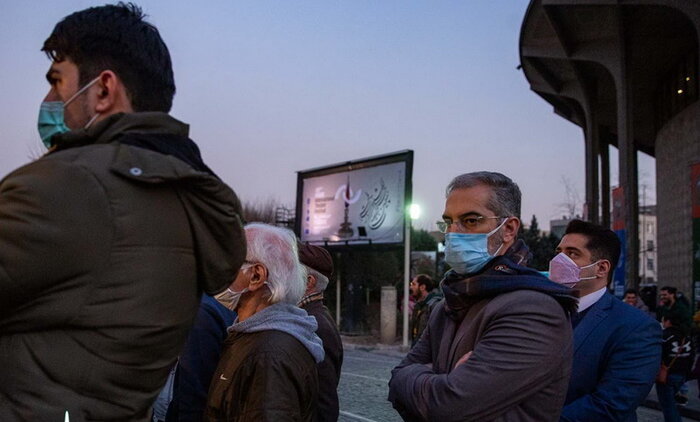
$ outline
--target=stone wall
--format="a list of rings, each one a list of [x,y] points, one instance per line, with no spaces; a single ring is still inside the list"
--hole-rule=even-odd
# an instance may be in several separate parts
[[[692,230],[691,205],[690,165],[700,162],[700,100],[686,108],[664,125],[657,135],[656,144],[657,209],[658,215],[658,287],[665,285],[675,286],[692,298]]]

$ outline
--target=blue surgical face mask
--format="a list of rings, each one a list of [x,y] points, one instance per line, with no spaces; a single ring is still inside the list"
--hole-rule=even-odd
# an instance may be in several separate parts
[[[64,119],[64,110],[66,106],[96,82],[100,78],[95,78],[69,98],[65,103],[61,101],[45,101],[41,103],[38,119],[38,130],[42,141],[47,148],[51,148],[52,144],[51,139],[54,135],[70,131],[71,129],[66,126]],[[92,124],[99,114],[95,114],[85,126],[86,129]]]
[[[503,242],[493,255],[488,252],[488,238],[495,233],[507,222],[507,217],[501,224],[489,233],[457,233],[451,232],[445,234],[445,260],[458,274],[472,274],[482,269],[486,263],[494,257],[499,252],[503,245]]]

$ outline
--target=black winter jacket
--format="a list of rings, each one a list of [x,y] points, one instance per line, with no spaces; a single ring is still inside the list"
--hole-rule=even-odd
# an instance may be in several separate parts
[[[260,422],[295,421],[314,421],[318,391],[318,379],[316,362],[304,345],[291,335],[278,330],[267,330],[253,333],[231,332],[224,345],[224,350],[210,387],[205,420],[210,421]]]
[[[328,309],[321,300],[315,300],[303,306],[307,313],[316,318],[318,325],[317,335],[322,339],[325,353],[325,359],[318,366],[319,390],[317,414],[317,422],[337,421],[339,414],[339,404],[337,391],[343,359],[343,345],[335,322]]]

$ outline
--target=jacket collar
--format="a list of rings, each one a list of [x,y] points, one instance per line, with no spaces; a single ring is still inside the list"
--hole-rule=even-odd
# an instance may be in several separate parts
[[[574,331],[574,353],[584,344],[589,336],[602,321],[606,319],[609,314],[609,310],[613,305],[614,297],[607,291],[596,303],[592,305],[585,316],[576,327]]]
[[[561,305],[568,314],[575,312],[578,292],[551,281],[535,270],[517,265],[510,260],[508,256],[498,256],[490,261],[479,273],[465,277],[453,271],[448,272],[441,283],[441,287],[445,298],[445,310],[448,316],[455,320],[462,320],[471,306],[481,300],[517,290],[532,290],[541,292],[551,296]]]
[[[117,113],[109,116],[86,129],[81,129],[55,135],[51,140],[55,147],[52,151],[93,144],[109,143],[126,134],[130,133],[153,134],[151,133],[166,134],[187,137],[189,133],[189,125],[185,124],[162,112],[138,112],[136,113]]]

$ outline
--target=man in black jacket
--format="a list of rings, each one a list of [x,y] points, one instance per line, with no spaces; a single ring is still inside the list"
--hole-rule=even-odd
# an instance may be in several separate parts
[[[317,335],[322,339],[326,358],[318,365],[319,391],[319,397],[317,411],[317,421],[336,421],[339,416],[339,407],[337,390],[343,358],[343,345],[336,324],[328,309],[323,303],[324,292],[327,286],[333,271],[333,263],[330,254],[323,248],[313,245],[299,244],[299,256],[301,263],[305,265],[307,270],[307,288],[304,296],[299,305],[310,315],[316,318],[318,325]]]
[[[255,222],[246,226],[245,231],[248,247],[246,259],[236,278],[226,291],[216,296],[217,300],[228,308],[237,312],[238,318],[230,328],[219,363],[210,385],[205,421],[270,421],[315,421],[318,392],[318,379],[317,366],[324,358],[323,344],[315,333],[317,326],[316,320],[297,306],[305,290],[305,271],[299,261],[295,235],[289,230]]]

